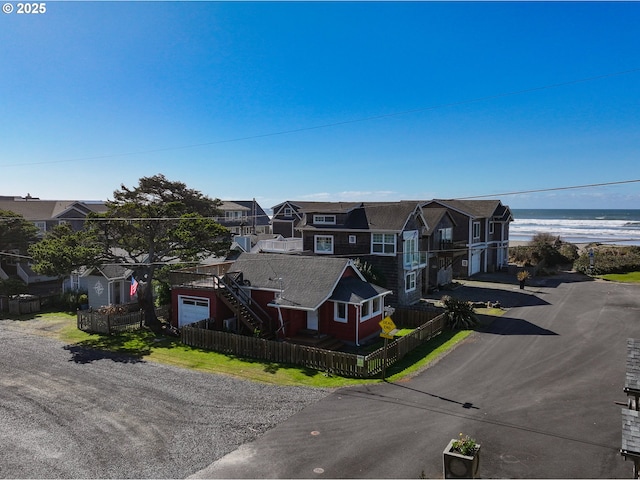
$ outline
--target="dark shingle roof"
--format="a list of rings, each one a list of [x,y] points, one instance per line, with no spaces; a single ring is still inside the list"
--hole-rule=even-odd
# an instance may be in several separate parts
[[[344,271],[351,264],[349,259],[315,256],[305,256],[262,253],[258,254],[242,253],[233,265],[230,271],[243,273],[243,278],[250,281],[252,287],[282,291],[282,298],[280,302],[281,306],[313,310],[317,309],[333,292]]]
[[[360,303],[364,301],[386,293],[391,293],[390,291],[374,284],[368,283],[356,277],[347,277],[341,279],[330,298],[330,300],[349,303]]]
[[[434,200],[439,203],[449,207],[463,212],[475,218],[489,218],[493,216],[498,208],[501,204],[500,200]]]

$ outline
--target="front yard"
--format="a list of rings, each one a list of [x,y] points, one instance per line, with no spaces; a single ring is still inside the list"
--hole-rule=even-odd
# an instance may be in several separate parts
[[[285,385],[299,385],[326,388],[336,388],[346,386],[380,382],[379,378],[366,380],[345,378],[306,368],[273,363],[265,363],[191,347],[182,344],[176,337],[158,336],[147,330],[143,330],[112,335],[90,334],[77,329],[75,315],[61,312],[46,312],[19,316],[0,320],[0,327],[19,329],[28,333],[55,338],[66,344],[65,348],[78,358],[82,355],[83,362],[89,357],[85,353],[91,350],[108,352],[125,355],[135,361],[151,361],[211,373],[223,374],[266,383]],[[430,363],[450,350],[472,333],[472,329],[455,332],[446,331],[417,348],[396,364],[389,367],[387,373],[387,380],[397,380],[413,374],[427,367]],[[99,359],[100,355],[93,355],[88,358]]]

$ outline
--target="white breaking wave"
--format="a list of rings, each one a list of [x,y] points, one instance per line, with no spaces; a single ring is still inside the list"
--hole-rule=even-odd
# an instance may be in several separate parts
[[[604,220],[600,219],[586,220],[540,219],[515,219],[510,225],[510,239],[517,240],[529,240],[538,233],[547,233],[559,237],[563,240],[574,243],[601,242],[632,244],[640,244],[640,222],[636,222],[624,220]]]

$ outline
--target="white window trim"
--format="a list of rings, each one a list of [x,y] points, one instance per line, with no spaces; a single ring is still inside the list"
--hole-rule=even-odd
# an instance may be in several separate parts
[[[335,225],[336,223],[336,216],[334,215],[314,215],[313,218],[313,223],[316,224],[326,224]]]
[[[334,252],[334,237],[330,235],[315,235],[314,238],[314,253],[321,254],[333,254]],[[331,243],[331,247],[330,251],[319,251],[317,247],[317,243],[320,238],[326,239],[330,239]]]
[[[289,207],[285,207],[283,210],[283,216],[286,217],[292,217],[293,215],[293,209]]]
[[[375,232],[371,234],[371,255],[390,256],[395,256],[397,252],[397,238],[395,234]],[[391,242],[387,242],[386,239],[387,236],[391,236],[393,239],[393,252],[374,252],[374,245],[381,245],[383,250],[385,245],[391,245]],[[374,243],[374,235],[382,235],[382,239],[383,239],[382,243]]]
[[[349,240],[349,244],[355,244],[357,243],[357,239],[356,235],[349,235],[348,242]]]
[[[495,222],[489,222],[489,232],[490,234],[494,234],[495,230]]]
[[[381,314],[383,310],[383,296],[378,296],[370,299],[366,301],[361,303],[361,313],[360,322],[363,322]],[[369,313],[366,315],[362,315],[362,310],[365,304],[368,306]],[[373,301],[377,301],[378,305],[378,309],[375,309],[374,306],[375,302]]]
[[[415,270],[410,272],[405,273],[405,292],[407,293],[415,291],[417,287],[416,276]],[[409,288],[407,288],[407,281],[409,278],[410,284]]]
[[[473,229],[472,235],[473,233],[473,239],[476,240],[480,239],[481,237],[481,226],[480,222],[473,222],[472,231]],[[476,233],[476,229],[477,231],[477,236]]]
[[[37,227],[39,231],[44,233],[45,232],[47,231],[47,225],[46,221],[38,221],[34,222],[34,223],[36,227]]]
[[[343,302],[334,302],[334,321],[341,323],[348,323],[348,304]],[[344,305],[345,309],[345,317],[343,318],[339,316],[339,312],[338,307],[340,305]]]

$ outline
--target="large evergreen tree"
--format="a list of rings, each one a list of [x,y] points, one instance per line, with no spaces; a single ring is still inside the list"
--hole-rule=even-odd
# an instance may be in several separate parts
[[[211,255],[225,255],[230,245],[229,231],[214,220],[219,214],[220,200],[210,198],[180,182],[172,182],[160,174],[154,176],[141,178],[137,187],[129,188],[124,185],[113,193],[113,199],[106,202],[108,212],[88,218],[80,243],[85,247],[91,244],[100,248],[94,263],[125,265],[133,269],[135,277],[139,281],[138,296],[140,306],[145,312],[145,324],[154,330],[160,326],[155,314],[152,284],[158,267],[173,262],[195,262]],[[47,256],[38,255],[34,252],[36,266],[45,264]],[[77,266],[87,262],[86,258],[79,255],[73,260]],[[48,258],[55,263],[55,252],[47,247]]]
[[[29,245],[36,241],[38,230],[34,224],[24,219],[24,217],[14,212],[0,209],[0,252],[6,252],[26,254]]]

